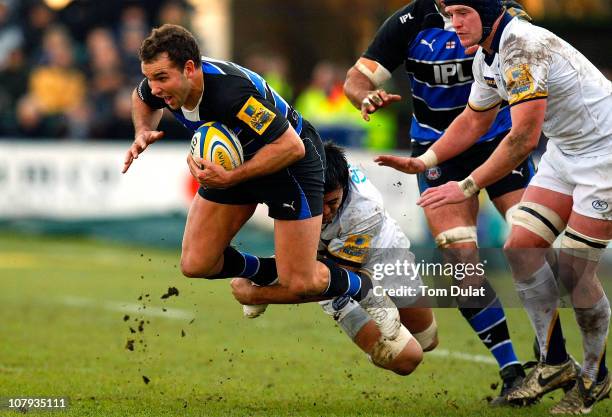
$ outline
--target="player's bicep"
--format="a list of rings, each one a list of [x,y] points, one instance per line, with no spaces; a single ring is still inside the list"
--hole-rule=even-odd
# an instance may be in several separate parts
[[[547,106],[547,102],[544,98],[539,100],[531,100],[519,103],[511,108],[512,127],[511,132],[511,136],[521,138],[532,147],[536,147],[540,137],[542,126],[544,122]]]

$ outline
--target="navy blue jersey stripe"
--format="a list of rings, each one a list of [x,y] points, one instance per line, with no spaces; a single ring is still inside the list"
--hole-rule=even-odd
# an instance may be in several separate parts
[[[449,86],[448,88],[438,87],[429,87],[425,84],[416,81],[411,83],[413,95],[423,98],[431,108],[456,108],[460,106],[465,106],[467,103],[471,89],[471,83],[458,86]]]

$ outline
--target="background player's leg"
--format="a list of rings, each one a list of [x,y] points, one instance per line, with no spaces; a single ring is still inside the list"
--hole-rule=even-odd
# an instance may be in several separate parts
[[[518,209],[513,216],[513,224],[511,232],[504,249],[510,265],[518,294],[529,317],[537,337],[540,349],[540,361],[524,380],[520,387],[510,393],[508,397],[509,401],[515,404],[525,404],[535,401],[547,392],[567,386],[575,380],[577,373],[576,365],[567,353],[558,317],[559,289],[553,271],[546,258],[552,243],[566,224],[573,204],[571,195],[556,192],[536,186],[529,186]]]
[[[612,221],[592,218],[572,212],[564,235],[561,242],[561,251],[559,257],[559,272],[562,282],[570,292],[576,320],[582,334],[583,356],[582,373],[575,386],[558,405],[553,408],[552,412],[575,413],[590,409],[593,403],[610,393],[610,380],[605,362],[606,345],[610,321],[610,303],[596,274],[599,261],[612,237]],[[583,403],[577,409],[575,396]]]
[[[558,298],[559,292],[553,270],[545,258],[551,241],[560,230],[554,233],[550,230],[550,237],[545,240],[543,231],[538,231],[537,227],[547,228],[556,222],[551,216],[556,215],[559,223],[555,228],[559,229],[567,220],[571,210],[572,200],[571,196],[536,187],[529,186],[523,198],[523,203],[532,203],[546,205],[553,213],[548,214],[536,206],[527,207],[528,211],[520,209],[515,223],[505,246],[505,251],[511,266],[519,295],[529,316],[538,340],[540,351],[540,361],[550,365],[558,365],[566,361],[568,356],[566,351],[558,313]]]
[[[511,341],[503,307],[494,290],[483,277],[476,279],[463,279],[459,285],[485,288],[486,299],[480,299],[476,306],[473,300],[466,300],[458,299],[459,310],[483,343],[496,359],[500,369],[500,374],[503,380],[502,395],[493,400],[493,404],[501,403],[504,399],[504,393],[517,384],[524,374],[515,352]],[[442,248],[445,260],[450,262],[475,263],[479,261],[478,255],[476,231],[476,219],[479,205],[477,197],[475,196],[463,203],[444,206],[435,209],[425,208],[425,214],[428,220],[430,229],[438,245]]]

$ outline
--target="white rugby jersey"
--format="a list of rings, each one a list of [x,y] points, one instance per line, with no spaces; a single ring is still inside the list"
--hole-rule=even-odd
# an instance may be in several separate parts
[[[503,100],[508,101],[511,106],[530,100],[546,98],[547,104],[543,132],[562,152],[572,155],[598,155],[612,153],[612,84],[594,65],[572,46],[549,31],[521,19],[513,18],[506,12],[497,30],[492,43],[493,55],[488,54],[480,47],[473,64],[474,82],[468,103],[473,110],[483,111],[494,107]]]
[[[338,259],[340,263],[360,268],[372,272],[372,262],[377,262],[385,249],[410,248],[410,242],[395,220],[391,218],[384,208],[381,194],[367,178],[361,169],[355,166],[349,166],[349,183],[348,194],[333,221],[329,224],[323,225],[319,247],[319,251]],[[375,249],[376,254],[371,253],[370,249]]]

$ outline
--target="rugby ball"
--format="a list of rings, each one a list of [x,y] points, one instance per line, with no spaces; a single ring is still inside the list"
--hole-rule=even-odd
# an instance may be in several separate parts
[[[218,122],[207,122],[198,128],[192,138],[190,150],[192,156],[201,158],[222,166],[227,170],[232,170],[241,165],[244,161],[242,146],[237,136],[226,126]]]

